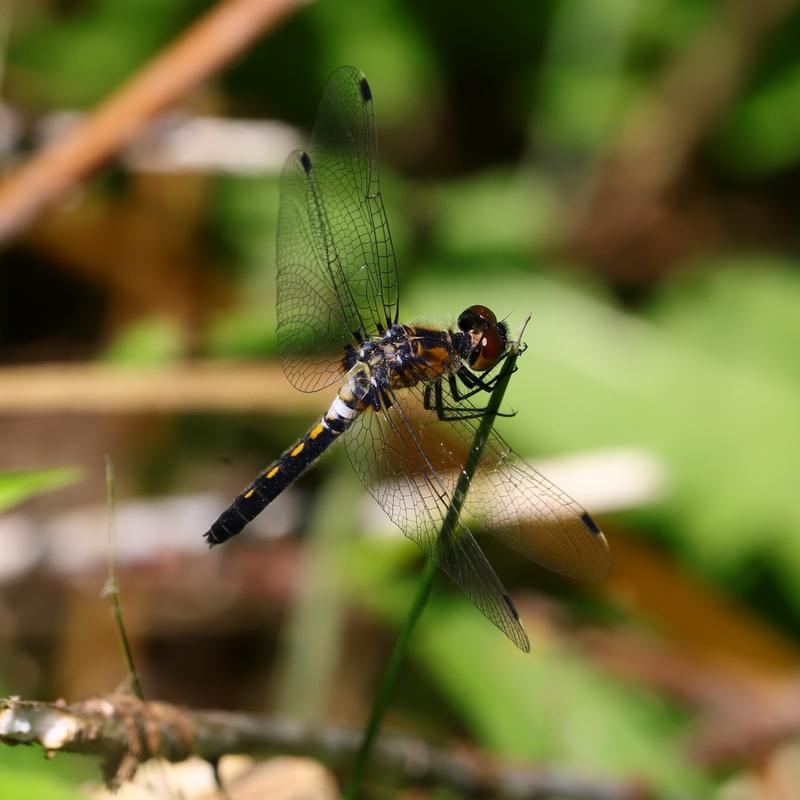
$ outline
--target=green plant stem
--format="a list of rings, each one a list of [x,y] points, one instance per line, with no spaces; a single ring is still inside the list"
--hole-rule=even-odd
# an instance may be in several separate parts
[[[416,622],[423,612],[431,592],[438,567],[435,558],[429,558],[426,562],[417,591],[403,627],[398,637],[386,668],[370,714],[354,764],[348,785],[344,795],[345,800],[353,800],[357,797],[380,724],[391,700],[408,647],[409,641]]]
[[[344,796],[345,800],[356,800],[381,722],[392,698],[407,651],[412,632],[428,601],[438,569],[437,558],[433,555],[427,559],[415,596],[392,652],[375,698]],[[453,536],[468,490],[518,358],[522,333],[530,317],[523,324],[516,339],[511,345],[476,432],[473,443],[454,491],[453,496],[437,540],[439,546]]]
[[[106,455],[106,478],[108,513],[109,517],[108,528],[108,570],[104,593],[109,599],[119,636],[124,659],[128,668],[131,689],[137,698],[144,699],[138,674],[122,617],[120,594],[116,576],[115,561],[116,556],[115,549],[116,530],[115,515],[115,484],[113,463],[110,457]]]

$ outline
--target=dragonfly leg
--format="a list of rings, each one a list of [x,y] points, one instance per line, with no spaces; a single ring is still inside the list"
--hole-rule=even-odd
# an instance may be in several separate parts
[[[428,410],[435,411],[439,420],[445,421],[449,420],[468,419],[479,418],[483,414],[482,410],[474,409],[467,409],[445,406],[441,380],[425,384],[424,395],[424,407]]]
[[[472,372],[466,366],[461,366],[454,375],[450,375],[450,388],[453,395],[454,399],[459,400],[469,398],[481,391],[487,392],[491,391],[497,382],[500,376],[500,372],[487,379],[486,375],[494,372],[507,356],[505,354],[491,370],[483,376],[479,376]],[[458,384],[455,378],[456,376],[469,391],[465,392],[458,388]],[[515,364],[513,372],[516,372],[518,368]]]
[[[441,379],[434,382],[426,384],[423,397],[425,408],[436,412],[438,419],[442,421],[457,421],[481,418],[486,412],[487,408],[466,408],[455,406],[445,406]],[[507,417],[515,416],[516,412],[505,413],[497,411],[496,416]]]
[[[456,374],[452,374],[448,376],[448,383],[452,397],[457,401],[469,398],[482,391],[490,391],[492,387],[473,374],[465,367],[461,367]],[[459,386],[459,378],[468,391],[462,390]]]

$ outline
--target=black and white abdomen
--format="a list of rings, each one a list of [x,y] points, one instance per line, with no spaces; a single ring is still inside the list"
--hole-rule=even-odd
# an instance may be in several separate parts
[[[327,411],[317,424],[267,468],[246,488],[220,516],[205,535],[210,546],[223,543],[237,534],[320,457],[325,450],[347,429],[364,409],[370,388],[368,373],[364,369],[353,369]]]

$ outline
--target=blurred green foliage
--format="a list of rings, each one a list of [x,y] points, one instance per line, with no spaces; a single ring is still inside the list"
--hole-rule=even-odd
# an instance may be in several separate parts
[[[29,498],[46,491],[63,487],[75,482],[83,476],[81,470],[71,467],[62,468],[22,471],[0,473],[0,512],[5,510]]]
[[[434,685],[461,726],[467,727],[483,747],[503,757],[566,766],[601,776],[643,775],[661,791],[675,793],[697,792],[708,785],[698,769],[688,761],[678,742],[683,716],[654,692],[649,692],[612,678],[593,667],[564,643],[531,629],[532,653],[523,654],[499,635],[442,577],[413,637],[411,647],[413,662]],[[344,546],[339,564],[345,586],[373,613],[399,626],[412,600],[419,562],[417,549],[409,543],[393,544],[361,540]]]
[[[180,359],[186,350],[183,332],[173,320],[163,317],[149,317],[126,327],[120,335],[108,345],[104,353],[104,359],[110,363],[126,364],[139,366],[170,363]]]
[[[5,746],[0,749],[0,800],[16,800],[21,797],[37,800],[84,800],[88,795],[77,788],[77,784],[94,777],[96,768],[89,759],[74,755],[59,755],[47,764],[47,768],[43,769],[45,757],[38,748],[19,747],[15,748]]]
[[[581,203],[566,188],[586,180],[667,64],[716,18],[720,4],[690,0],[577,0],[499,0],[488,9],[473,3],[384,0],[357,5],[339,0],[306,7],[219,77],[214,88],[230,115],[275,116],[309,128],[325,78],[340,64],[352,62],[367,72],[375,93],[385,197],[399,262],[403,319],[449,324],[461,309],[478,301],[509,317],[512,331],[525,312],[533,312],[525,353],[506,402],[520,413],[499,426],[522,455],[533,456],[631,445],[659,457],[671,482],[660,502],[616,516],[616,522],[658,538],[691,572],[705,574],[723,593],[742,596],[752,590],[754,565],[767,576],[770,592],[748,594],[748,603],[765,618],[779,618],[784,633],[800,630],[800,505],[797,501],[800,389],[800,260],[793,231],[744,253],[734,238],[651,280],[637,303],[624,305],[599,269],[552,255]],[[686,721],[676,707],[656,694],[608,677],[557,640],[535,640],[532,656],[518,654],[460,595],[444,589],[437,594],[414,639],[414,665],[435,688],[449,712],[480,744],[499,753],[621,775],[643,774],[665,791],[701,794],[709,784],[680,748]],[[210,4],[196,0],[88,0],[21,11],[8,56],[10,98],[27,107],[91,107]],[[710,184],[711,201],[723,206],[730,193],[780,209],[796,178],[800,147],[798,34],[800,13],[794,10],[777,32],[698,151],[697,183]],[[215,312],[198,336],[201,354],[222,358],[275,356],[274,270],[278,191],[276,175],[216,178],[211,183],[205,233],[234,300]],[[405,543],[352,541],[343,545],[335,583],[390,626],[398,624],[412,596],[417,551]],[[185,355],[187,334],[166,318],[138,321],[104,349],[105,359],[127,363],[165,363]],[[77,478],[68,469],[0,476],[0,509]],[[185,426],[188,458],[231,438],[204,422]],[[314,519],[343,515],[335,492],[322,492]]]
[[[22,796],[36,800],[78,800],[85,796],[75,788],[76,782],[87,779],[95,769],[86,759],[75,756],[57,759],[55,768],[41,769],[45,758],[38,748],[12,748],[4,746],[0,748],[0,800],[11,800]],[[36,470],[0,473],[0,513],[30,498],[47,491],[63,487],[82,479],[82,470],[66,467],[57,469]]]
[[[40,103],[87,107],[97,102],[116,87],[183,28],[206,3],[199,3],[195,0],[172,0],[166,3],[155,0],[93,0],[83,3],[71,13],[64,10],[49,14],[37,14],[35,9],[22,11],[20,25],[30,24],[27,34],[12,39],[9,57],[13,66],[41,79],[25,86]]]

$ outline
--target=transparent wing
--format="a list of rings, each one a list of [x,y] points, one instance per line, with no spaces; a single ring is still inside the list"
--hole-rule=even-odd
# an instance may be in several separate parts
[[[440,471],[429,459],[422,440],[414,433],[414,422],[417,400],[412,391],[393,398],[393,404],[379,412],[368,410],[362,413],[345,436],[345,447],[352,465],[368,490],[404,534],[417,543],[428,556],[436,558],[440,568],[465,593],[478,609],[521,649],[528,652],[530,645],[512,601],[466,525],[460,521],[449,541],[437,543],[438,535],[449,508],[457,476]]]
[[[277,335],[283,369],[290,382],[301,391],[315,391],[328,386],[340,378],[342,370],[342,347],[353,338],[348,331],[349,315],[338,294],[332,272],[338,268],[327,230],[327,224],[319,209],[315,199],[317,192],[313,178],[303,165],[307,163],[304,153],[295,152],[287,159],[281,176],[277,258]]]
[[[612,561],[607,541],[588,513],[574,500],[516,455],[500,435],[492,430],[480,458],[464,504],[460,524],[453,540],[437,550],[437,537],[477,429],[480,419],[439,420],[436,414],[424,408],[422,389],[418,386],[392,395],[393,405],[378,412],[365,411],[344,438],[349,460],[369,491],[395,523],[429,555],[437,556],[441,568],[488,618],[524,651],[529,644],[510,599],[470,531],[488,532],[528,558],[558,572],[581,579],[599,579],[608,574]],[[480,413],[474,404],[462,399],[457,401],[445,390],[443,403],[461,414]]]
[[[398,285],[393,248],[380,190],[376,159],[376,139],[371,91],[363,74],[351,67],[344,67],[335,72],[325,87],[308,153],[294,152],[287,161],[281,179],[277,250],[277,296],[278,340],[283,366],[289,380],[301,391],[315,391],[333,383],[341,373],[342,348],[348,344],[359,344],[367,337],[381,332],[397,321]]]
[[[612,561],[607,540],[587,511],[566,493],[521,459],[493,427],[482,453],[464,506],[466,514],[494,536],[526,557],[554,571],[583,580],[598,580],[608,575]],[[479,419],[438,421],[434,412],[425,411],[426,447],[443,472],[459,472],[474,439]],[[443,390],[443,405],[460,414],[478,412],[474,403],[464,399],[455,400],[445,384]]]

